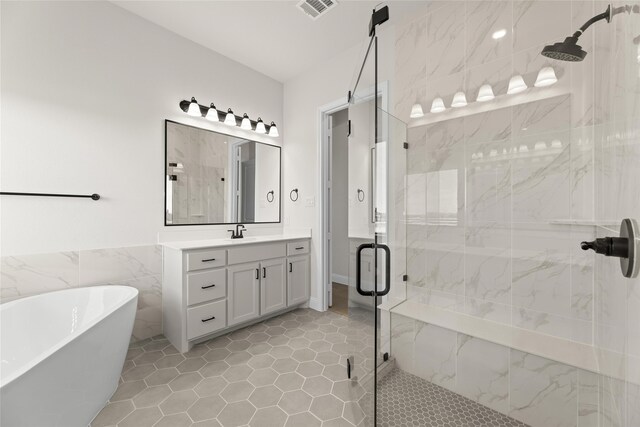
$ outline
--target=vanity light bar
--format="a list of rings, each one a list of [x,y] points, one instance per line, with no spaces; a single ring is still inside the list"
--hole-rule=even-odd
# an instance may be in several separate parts
[[[273,120],[270,125],[265,124],[259,117],[258,121],[250,119],[246,113],[242,116],[235,115],[231,109],[227,111],[218,110],[212,102],[210,107],[198,104],[194,96],[191,101],[183,100],[179,103],[180,109],[184,112],[195,117],[200,116],[209,120],[221,122],[232,125],[235,117],[235,126],[240,126],[242,129],[251,130],[274,137],[280,136]],[[197,107],[200,113],[198,114]]]

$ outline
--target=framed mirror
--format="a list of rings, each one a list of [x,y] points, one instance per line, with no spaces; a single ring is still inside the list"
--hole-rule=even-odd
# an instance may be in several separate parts
[[[165,119],[165,226],[227,224],[278,223],[281,219],[281,148],[276,146],[188,125]]]

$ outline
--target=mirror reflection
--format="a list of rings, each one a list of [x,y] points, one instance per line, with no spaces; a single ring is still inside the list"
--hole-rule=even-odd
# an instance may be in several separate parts
[[[166,119],[165,124],[165,142],[166,146],[165,171],[166,188],[165,193],[165,225],[221,224],[226,223],[268,223],[280,221],[280,147],[228,135],[175,122]]]

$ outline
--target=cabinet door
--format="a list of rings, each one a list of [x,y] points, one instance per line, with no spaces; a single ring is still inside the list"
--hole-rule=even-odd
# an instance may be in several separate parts
[[[309,256],[296,257],[288,258],[287,289],[288,287],[288,306],[290,306],[306,302],[309,298],[310,275],[309,260]]]
[[[259,292],[260,280],[260,267],[259,263],[249,263],[233,266],[228,268],[228,281],[227,300],[228,326],[230,326],[250,320],[259,316],[260,312]]]
[[[261,262],[261,283],[260,287],[261,291],[260,299],[261,309],[261,316],[287,307],[285,258],[281,258]]]

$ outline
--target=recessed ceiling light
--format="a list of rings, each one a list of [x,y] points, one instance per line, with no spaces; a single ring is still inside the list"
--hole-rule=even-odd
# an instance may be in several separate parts
[[[505,29],[501,29],[496,31],[492,34],[492,38],[495,40],[501,39],[502,38],[507,34],[507,30]]]

